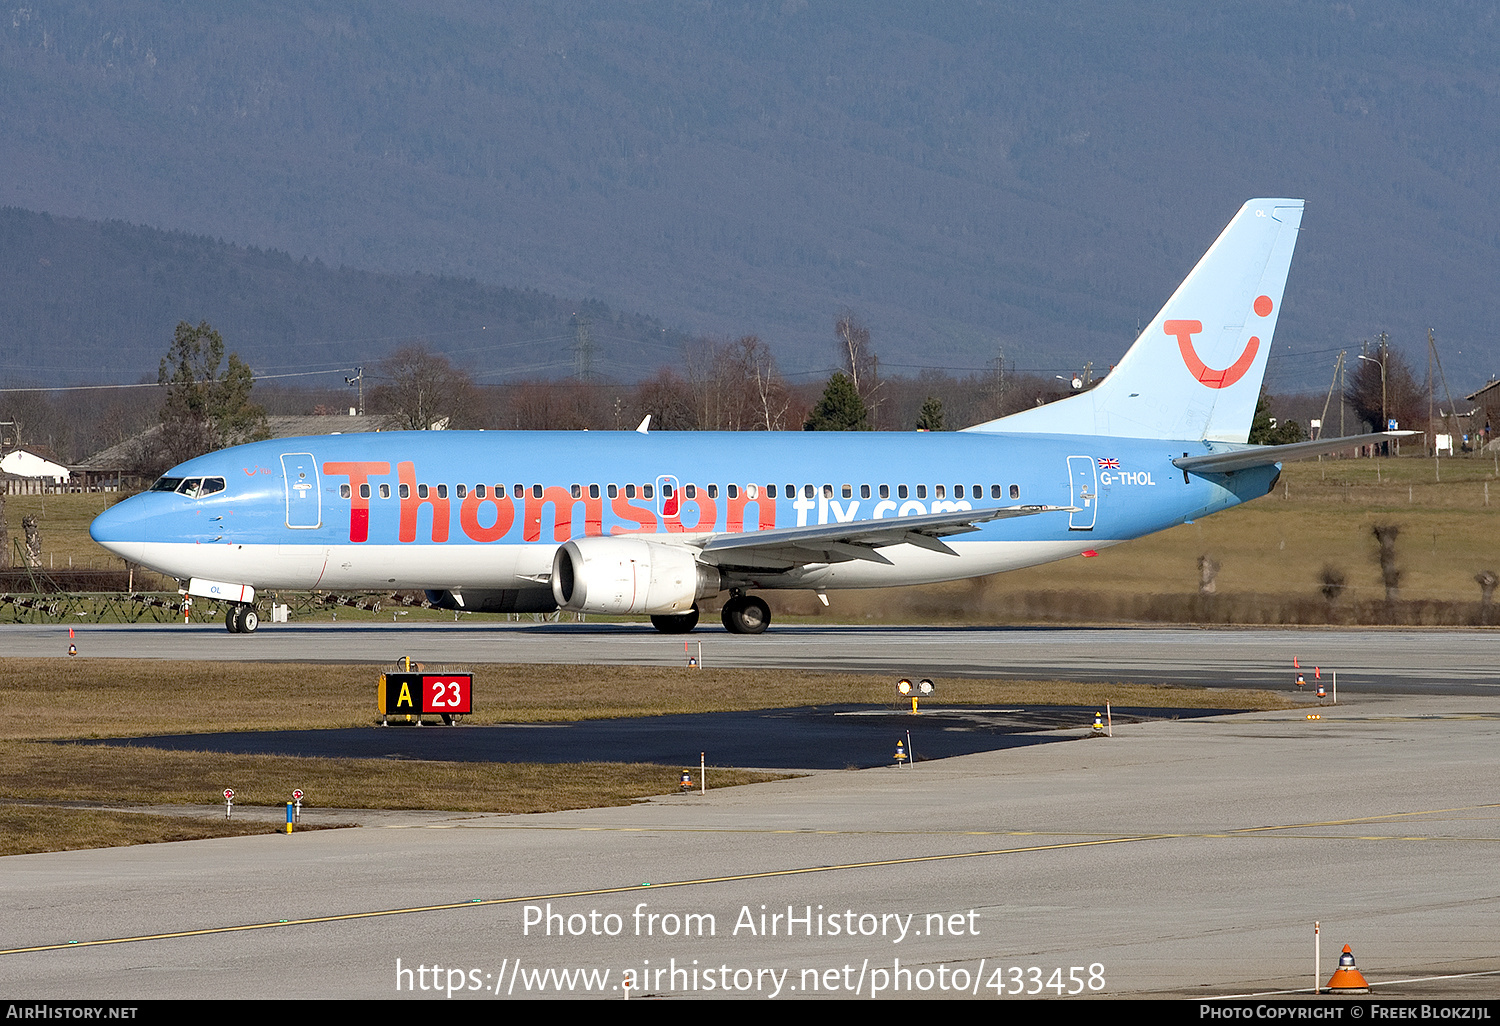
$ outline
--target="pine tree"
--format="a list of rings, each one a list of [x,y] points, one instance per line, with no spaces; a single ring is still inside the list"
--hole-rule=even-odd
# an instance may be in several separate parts
[[[927,396],[921,408],[916,425],[917,431],[944,431],[944,414],[942,400],[933,396]]]
[[[161,411],[162,428],[144,461],[157,471],[225,446],[268,437],[264,410],[249,401],[254,378],[251,369],[235,354],[230,354],[226,369],[219,373],[224,356],[223,337],[205,321],[194,326],[184,321],[177,325],[172,346],[160,365],[159,383],[168,389]]]
[[[815,431],[838,431],[869,430],[868,410],[850,378],[841,372],[836,372],[830,379],[826,388],[804,426],[804,430]]]

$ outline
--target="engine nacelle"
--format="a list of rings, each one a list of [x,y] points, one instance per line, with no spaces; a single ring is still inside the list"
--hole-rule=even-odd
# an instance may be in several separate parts
[[[718,569],[698,562],[693,551],[685,547],[655,543],[636,538],[587,537],[570,541],[559,548],[554,558],[551,585],[554,599],[563,610],[612,614],[682,614],[691,609],[697,599],[717,594],[720,589]]]

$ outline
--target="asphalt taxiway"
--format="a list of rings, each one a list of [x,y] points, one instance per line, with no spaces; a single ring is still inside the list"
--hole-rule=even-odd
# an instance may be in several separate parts
[[[893,764],[898,740],[905,758],[923,761],[1066,739],[1086,733],[1097,712],[1091,707],[982,708],[933,705],[918,717],[883,706],[844,706],[840,705],[541,723],[466,726],[456,731],[405,726],[288,731],[248,731],[92,739],[84,743],[240,754],[273,754],[300,757],[423,760],[454,762],[646,762],[672,766],[692,766],[702,753],[711,753],[709,765],[763,769],[854,769]],[[1213,709],[1113,708],[1111,724],[1212,715]]]
[[[642,624],[514,624],[468,618],[462,623],[405,624],[329,622],[263,626],[256,635],[232,635],[217,624],[92,625],[75,628],[79,655],[89,657],[356,662],[390,662],[403,653],[432,664],[482,663],[683,665],[701,641],[704,665],[969,677],[997,677],[1206,684],[1212,686],[1286,687],[1292,682],[1294,656],[1309,671],[1315,665],[1337,673],[1340,688],[1395,694],[1495,694],[1500,691],[1500,630],[1070,627],[938,627],[785,625],[758,636],[739,636],[708,626],[685,636],[665,636]],[[67,625],[0,625],[0,649],[13,656],[54,656],[68,651]]]

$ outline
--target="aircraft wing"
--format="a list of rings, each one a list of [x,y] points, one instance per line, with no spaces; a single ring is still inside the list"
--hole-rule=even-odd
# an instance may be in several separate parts
[[[765,569],[785,569],[810,563],[827,563],[862,560],[888,565],[892,562],[878,551],[882,547],[907,543],[948,555],[959,555],[940,539],[946,536],[977,531],[982,523],[1049,512],[1075,512],[1075,507],[1029,505],[956,511],[832,524],[715,535],[702,546],[703,557],[717,565]]]
[[[1392,439],[1413,435],[1415,431],[1387,431],[1374,433],[1271,446],[1254,446],[1194,456],[1185,456],[1172,460],[1173,464],[1184,471],[1199,473],[1225,473],[1340,451],[1357,446],[1375,444]]]

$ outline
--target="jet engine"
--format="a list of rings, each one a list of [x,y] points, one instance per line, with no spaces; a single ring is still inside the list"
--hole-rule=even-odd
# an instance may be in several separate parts
[[[721,588],[718,569],[698,562],[693,551],[685,547],[650,542],[635,538],[588,537],[567,542],[555,553],[551,581],[553,596],[562,610],[614,614],[684,614],[693,607],[697,599],[716,595]]]

